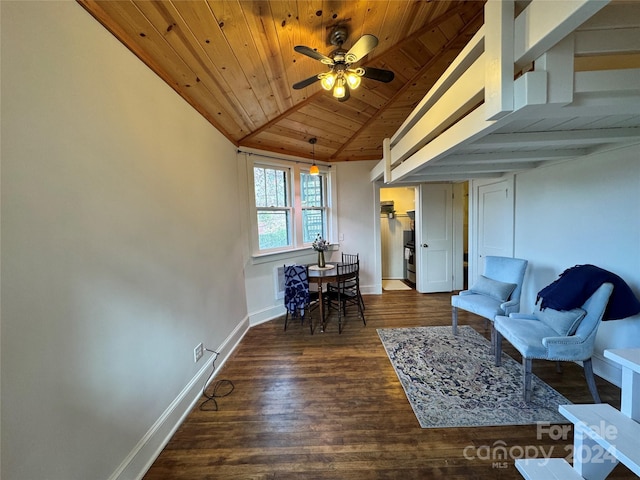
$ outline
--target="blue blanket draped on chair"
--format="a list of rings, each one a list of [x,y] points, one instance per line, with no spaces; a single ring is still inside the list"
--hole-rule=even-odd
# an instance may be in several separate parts
[[[614,288],[602,320],[613,320],[626,318],[640,313],[640,302],[623,279],[613,273],[593,265],[587,264],[585,265],[577,265],[564,271],[557,280],[538,292],[536,303],[541,300],[540,309],[551,308],[557,310],[569,310],[580,307],[603,283],[612,283]]]
[[[309,302],[310,298],[307,270],[305,266],[297,265],[294,265],[285,267],[285,298],[284,302],[286,308],[289,313],[293,314],[304,309]]]

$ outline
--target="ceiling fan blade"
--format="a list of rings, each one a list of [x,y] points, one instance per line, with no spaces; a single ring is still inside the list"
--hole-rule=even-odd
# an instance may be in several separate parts
[[[378,39],[373,35],[369,34],[365,34],[352,46],[345,56],[345,62],[349,64],[357,62],[365,56],[372,50],[376,47],[378,43]]]
[[[362,75],[363,77],[382,82],[387,83],[391,82],[394,78],[394,74],[392,71],[374,68],[372,67],[363,67],[364,72]]]
[[[302,54],[314,59],[320,61],[324,64],[331,65],[335,65],[332,59],[306,46],[299,46],[301,45],[293,47],[295,51]]]
[[[291,87],[294,89],[299,90],[297,89],[302,89],[320,80],[318,76],[319,75],[316,75],[296,83]]]

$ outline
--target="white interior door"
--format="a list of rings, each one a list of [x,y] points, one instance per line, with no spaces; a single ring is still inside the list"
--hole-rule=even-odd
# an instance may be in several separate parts
[[[453,209],[452,184],[424,184],[419,187],[418,191],[420,211],[416,213],[416,254],[417,258],[416,269],[416,289],[422,293],[448,292],[453,290]]]
[[[477,270],[478,274],[484,271],[484,257],[489,255],[513,257],[514,218],[513,179],[503,181],[478,187],[478,223]]]

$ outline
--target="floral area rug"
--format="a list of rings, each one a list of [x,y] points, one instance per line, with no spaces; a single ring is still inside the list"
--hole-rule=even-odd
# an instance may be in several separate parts
[[[379,329],[377,331],[416,416],[422,428],[463,427],[535,424],[540,421],[555,424],[569,423],[558,411],[558,405],[572,403],[534,375],[532,379],[533,388],[531,401],[528,405],[522,398],[522,372],[520,363],[503,353],[502,366],[494,366],[494,356],[490,351],[490,342],[469,326],[459,327],[457,336],[453,335],[450,326]]]

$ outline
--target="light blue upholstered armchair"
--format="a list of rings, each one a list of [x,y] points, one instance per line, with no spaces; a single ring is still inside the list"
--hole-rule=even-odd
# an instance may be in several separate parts
[[[531,372],[533,359],[540,359],[556,361],[582,361],[587,384],[595,402],[600,403],[591,363],[596,334],[614,286],[610,283],[603,283],[586,301],[581,308],[565,311],[558,311],[550,308],[538,309],[532,314],[513,313],[508,316],[497,316],[494,323],[495,331],[495,366],[501,365],[501,345],[503,336],[522,354],[523,374],[523,392],[525,403],[531,400]]]
[[[451,297],[452,311],[452,333],[457,336],[458,309],[465,310],[483,317],[493,325],[494,318],[498,315],[508,315],[515,312],[519,312],[520,306],[520,300],[523,281],[528,262],[527,260],[515,258],[494,256],[486,256],[484,273],[473,286]],[[494,342],[494,331],[492,326],[492,345]]]

